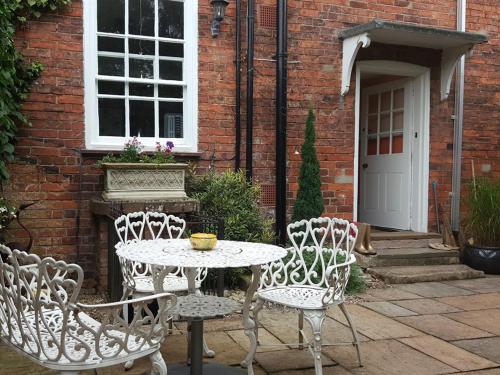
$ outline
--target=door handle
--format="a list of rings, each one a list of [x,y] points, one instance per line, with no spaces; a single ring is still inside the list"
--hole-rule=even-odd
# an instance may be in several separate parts
[[[363,169],[365,169],[369,166],[368,165],[367,163],[363,163],[362,166]]]

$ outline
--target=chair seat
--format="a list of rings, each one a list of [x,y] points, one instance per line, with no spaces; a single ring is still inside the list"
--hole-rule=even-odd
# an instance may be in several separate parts
[[[117,364],[152,353],[158,349],[159,344],[150,343],[139,340],[133,335],[128,335],[117,330],[108,330],[105,335],[100,335],[101,341],[95,342],[95,335],[89,331],[97,332],[102,324],[82,312],[77,315],[82,323],[76,320],[74,314],[70,311],[64,327],[64,316],[60,309],[43,309],[44,320],[38,318],[38,323],[34,313],[28,313],[22,321],[22,333],[16,319],[11,319],[10,324],[4,323],[1,327],[3,333],[11,329],[13,333],[9,336],[2,334],[2,341],[21,349],[35,360],[47,367],[57,370],[71,370],[102,367],[112,364]],[[53,343],[61,343],[61,337],[64,332],[64,353],[60,356],[61,348]],[[36,341],[26,332],[32,332],[35,336],[39,331],[39,337]],[[37,343],[41,342],[41,348]]]
[[[182,276],[168,275],[165,279],[163,284],[164,292],[171,292],[171,293],[187,291],[188,289],[188,281],[186,277]],[[152,277],[148,276],[141,277],[134,277],[135,285],[135,292],[140,293],[145,293],[151,294],[155,292]],[[202,286],[200,281],[195,281],[195,288],[198,289]]]
[[[256,293],[257,297],[267,302],[286,306],[292,308],[318,310],[324,309],[332,305],[336,305],[343,302],[342,300],[332,300],[326,305],[323,304],[322,299],[326,291],[326,288],[318,288],[307,286],[285,286],[281,287],[274,287],[261,290]]]

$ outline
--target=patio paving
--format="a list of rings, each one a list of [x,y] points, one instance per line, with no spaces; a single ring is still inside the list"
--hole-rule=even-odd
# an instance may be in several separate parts
[[[348,308],[361,334],[364,367],[359,367],[355,350],[352,345],[324,346],[324,375],[348,375],[409,374],[416,375],[455,374],[482,375],[500,375],[500,304],[500,277],[439,283],[434,282],[409,285],[399,285],[383,289],[370,289],[362,296],[365,301],[360,304],[349,304]],[[261,319],[260,341],[262,345],[257,354],[254,369],[255,375],[314,375],[313,359],[307,350],[298,350],[295,345],[288,349],[283,343],[297,342],[297,314],[291,311],[273,310],[264,310]],[[207,360],[237,366],[246,353],[248,343],[240,324],[240,316],[236,315],[225,319],[209,321],[204,324],[208,345],[217,352],[216,358]],[[57,373],[35,365],[30,361],[2,345],[0,352],[0,375],[51,375]],[[324,343],[339,343],[351,341],[351,334],[339,309],[332,309],[324,322]],[[184,324],[177,324],[180,331],[167,338],[162,350],[167,363],[181,362],[185,360],[187,347]],[[149,374],[150,361],[146,358],[136,361],[133,368],[126,375],[138,375]],[[83,375],[101,375],[124,374],[123,366],[115,366],[111,368],[82,372]],[[310,336],[309,326],[305,323],[306,335]]]

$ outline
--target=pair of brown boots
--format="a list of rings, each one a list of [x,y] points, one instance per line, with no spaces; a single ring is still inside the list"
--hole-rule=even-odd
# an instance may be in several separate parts
[[[371,244],[371,228],[370,224],[362,223],[356,223],[358,230],[358,234],[355,245],[354,249],[359,253],[365,255],[375,255],[376,251]]]

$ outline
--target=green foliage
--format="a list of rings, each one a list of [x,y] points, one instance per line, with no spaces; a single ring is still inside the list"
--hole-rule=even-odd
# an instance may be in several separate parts
[[[211,217],[223,218],[225,223],[225,239],[230,240],[257,242],[273,242],[274,236],[272,229],[272,221],[264,219],[259,207],[258,203],[260,196],[260,186],[247,182],[244,173],[240,172],[226,172],[222,174],[209,173],[204,176],[197,178],[191,178],[188,190],[189,194],[200,201],[201,209],[201,214]]]
[[[358,294],[364,292],[366,289],[366,284],[362,271],[360,267],[357,263],[351,264],[351,272],[349,280],[346,289],[346,293],[350,295]]]
[[[25,100],[31,85],[41,74],[42,66],[37,63],[26,64],[20,53],[16,50],[13,37],[17,26],[31,18],[38,18],[43,11],[52,11],[63,5],[69,4],[71,0],[1,0],[0,5],[0,123],[0,181],[8,180],[9,176],[6,164],[14,158],[14,146],[19,124],[27,124],[27,119],[21,112],[21,103]]]
[[[153,163],[157,164],[172,163],[175,161],[172,152],[174,145],[172,141],[167,141],[165,145],[161,145],[158,141],[156,144],[156,148],[152,155],[150,155],[143,153],[143,146],[136,136],[125,143],[124,148],[118,155],[108,154],[97,164],[108,163]]]
[[[474,243],[478,245],[500,247],[500,180],[478,179],[476,183],[471,184],[468,199],[468,203],[467,228],[468,234],[472,236]]]
[[[0,196],[0,230],[6,228],[9,224],[16,216],[17,208],[10,202],[4,198]]]
[[[308,117],[306,123],[305,140],[302,146],[301,152],[302,160],[299,177],[299,188],[292,215],[292,222],[321,216],[324,209],[323,199],[321,191],[320,166],[316,153],[315,144],[314,114],[312,109],[309,109]]]

